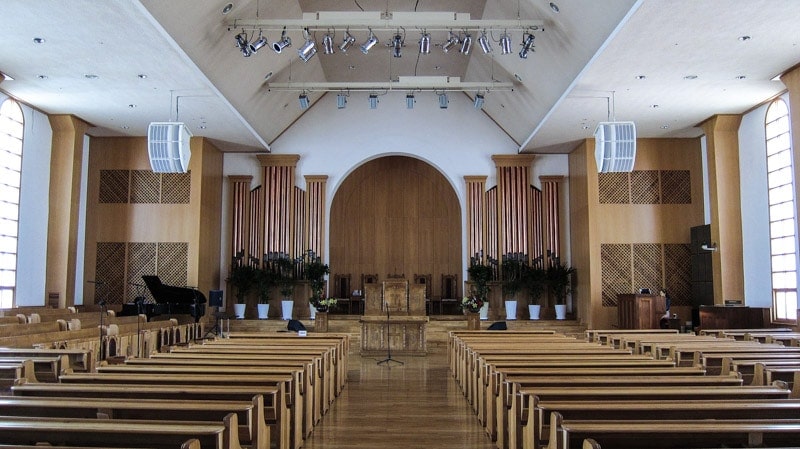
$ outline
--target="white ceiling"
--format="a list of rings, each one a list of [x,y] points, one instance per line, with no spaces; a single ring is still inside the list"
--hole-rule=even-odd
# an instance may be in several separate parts
[[[272,72],[269,82],[327,82],[388,81],[399,76],[459,76],[465,81],[515,82],[515,90],[487,92],[484,112],[526,152],[569,152],[577,141],[591,136],[597,122],[607,120],[612,105],[615,120],[635,120],[639,137],[698,137],[697,124],[716,113],[741,113],[785,90],[783,83],[772,79],[800,62],[799,32],[800,0],[554,0],[560,12],[553,11],[548,0],[122,0],[4,0],[0,22],[0,70],[15,79],[0,82],[0,90],[48,113],[71,113],[91,123],[93,136],[129,135],[143,136],[150,121],[180,120],[187,123],[194,135],[210,137],[223,151],[263,151],[303,113],[297,102],[298,92],[269,90],[264,76]],[[513,33],[514,53],[500,56],[497,42],[493,53],[485,56],[476,45],[468,58],[454,50],[444,55],[440,48],[445,32],[431,32],[435,46],[430,55],[417,55],[418,30],[407,30],[403,58],[392,58],[386,45],[393,31],[376,31],[381,43],[366,56],[356,49],[325,56],[321,51],[306,64],[299,60],[295,51],[303,40],[301,31],[288,33],[295,45],[279,55],[267,47],[247,59],[234,46],[234,35],[242,30],[228,28],[231,19],[300,19],[303,12],[330,11],[443,11],[469,13],[473,19],[532,19],[544,21],[544,31],[536,31],[535,51],[525,61],[517,56],[522,33]],[[325,93],[310,92],[312,104]],[[234,8],[224,16],[221,11],[230,1]],[[353,33],[360,43],[367,33]],[[274,33],[266,35],[271,43],[279,36]],[[34,44],[35,37],[45,38],[45,43]],[[334,30],[338,43],[343,30]]]

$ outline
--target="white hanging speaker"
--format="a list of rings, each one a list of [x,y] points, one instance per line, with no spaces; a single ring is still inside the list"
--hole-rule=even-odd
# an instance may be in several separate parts
[[[633,170],[636,153],[636,135],[635,124],[632,122],[599,122],[594,134],[595,140],[595,155],[597,166],[598,173],[619,172],[630,172]]]
[[[151,122],[148,128],[148,152],[152,171],[160,173],[187,173],[191,154],[190,149],[190,142],[191,134],[184,123],[174,122]]]

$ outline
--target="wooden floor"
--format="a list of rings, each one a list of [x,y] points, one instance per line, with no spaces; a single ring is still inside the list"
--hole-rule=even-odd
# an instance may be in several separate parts
[[[424,357],[394,357],[405,364],[377,365],[378,358],[367,358],[351,354],[347,385],[321,423],[304,445],[304,449],[367,448],[462,448],[489,449],[494,447],[449,372],[445,352],[438,352]]]

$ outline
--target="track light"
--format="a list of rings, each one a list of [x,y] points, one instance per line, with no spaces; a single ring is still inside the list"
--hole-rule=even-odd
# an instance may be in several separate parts
[[[484,102],[484,95],[479,93],[475,95],[474,103],[474,107],[477,109],[482,109]]]
[[[286,34],[286,30],[284,29],[281,35],[280,40],[273,43],[273,49],[276,53],[280,53],[287,47],[291,46],[291,40]]]
[[[459,43],[459,39],[457,35],[456,35],[451,31],[450,30],[449,35],[449,36],[446,42],[442,45],[443,52],[447,53],[449,50]]]
[[[392,48],[392,53],[393,57],[398,58],[402,57],[401,50],[404,43],[400,34],[396,34],[393,38],[392,42],[390,45]]]
[[[528,52],[532,50],[533,46],[534,39],[535,39],[534,35],[529,33],[523,36],[523,41],[522,48],[519,53],[519,57],[523,59],[527,59]]]
[[[353,45],[355,41],[355,37],[352,36],[349,32],[350,31],[346,31],[342,42],[339,46],[339,48],[342,52],[346,52],[349,47]]]
[[[337,94],[337,109],[344,109],[346,106],[347,101],[347,97],[345,93],[341,93]]]
[[[462,42],[461,49],[460,47],[460,52],[465,55],[468,55],[471,49],[472,45],[472,37],[470,34],[466,34]]]
[[[315,42],[309,37],[306,41],[304,45],[298,50],[298,54],[301,60],[307,62],[318,52],[315,46]]]
[[[447,109],[449,101],[446,93],[440,93],[439,96],[439,107],[442,109]]]
[[[414,108],[415,98],[414,94],[408,94],[407,93],[406,98],[407,109],[412,109]]]
[[[501,36],[500,40],[501,50],[501,54],[505,55],[511,53],[511,46],[512,44],[510,36],[508,34],[504,32]]]
[[[267,45],[268,43],[267,39],[263,36],[261,31],[260,30],[258,39],[256,41],[249,44],[249,48],[252,53],[255,53],[260,49]]]
[[[243,32],[236,35],[235,38],[237,48],[242,49],[248,45],[247,39],[247,35],[243,30]]]
[[[329,33],[323,37],[322,45],[323,49],[323,53],[327,55],[335,53],[333,41],[333,36]]]
[[[487,36],[485,31],[483,31],[481,35],[478,39],[478,42],[484,54],[492,53],[492,49],[490,41]]]
[[[419,50],[420,54],[429,54],[430,52],[430,34],[428,33],[422,33],[421,40],[420,38],[419,45]]]
[[[372,109],[377,109],[378,98],[376,93],[375,95],[374,93],[369,95],[369,100],[368,98],[369,104],[369,108]]]
[[[368,39],[360,47],[363,54],[368,54],[369,50],[373,47],[378,43],[378,41],[377,37],[373,34],[371,30],[370,29],[370,34]]]
[[[299,102],[300,108],[304,110],[309,108],[309,100],[306,94],[304,93],[299,96]]]

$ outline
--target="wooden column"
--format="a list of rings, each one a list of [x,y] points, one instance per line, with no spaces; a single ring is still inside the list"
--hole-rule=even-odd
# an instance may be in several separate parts
[[[231,196],[231,254],[233,258],[242,252],[247,258],[249,255],[251,233],[250,210],[250,185],[252,181],[252,176],[228,176],[230,186]],[[254,254],[253,256],[260,258],[260,254]]]
[[[52,145],[49,186],[49,210],[45,291],[50,295],[59,295],[59,307],[74,306],[79,208],[80,200],[80,186],[84,136],[90,125],[71,115],[51,115],[49,119],[52,130]],[[47,298],[42,298],[42,305],[47,304]]]
[[[304,239],[305,243],[305,249],[313,250],[316,254],[324,260],[325,238],[326,224],[327,220],[326,215],[326,186],[328,175],[305,175],[306,189],[305,233]]]
[[[557,256],[561,256],[560,231],[560,200],[559,183],[563,181],[564,176],[540,176],[540,181],[542,185],[542,216],[544,257],[550,254]]]
[[[257,155],[263,167],[264,215],[264,252],[276,252],[288,254],[291,258],[299,256],[294,251],[295,228],[296,224],[294,211],[295,169],[300,155]]]
[[[741,119],[741,115],[716,115],[701,124],[706,135],[711,222],[711,239],[719,246],[712,256],[712,261],[714,292],[714,304],[721,305],[727,299],[744,299],[742,251],[742,241],[738,135],[739,126]]]

